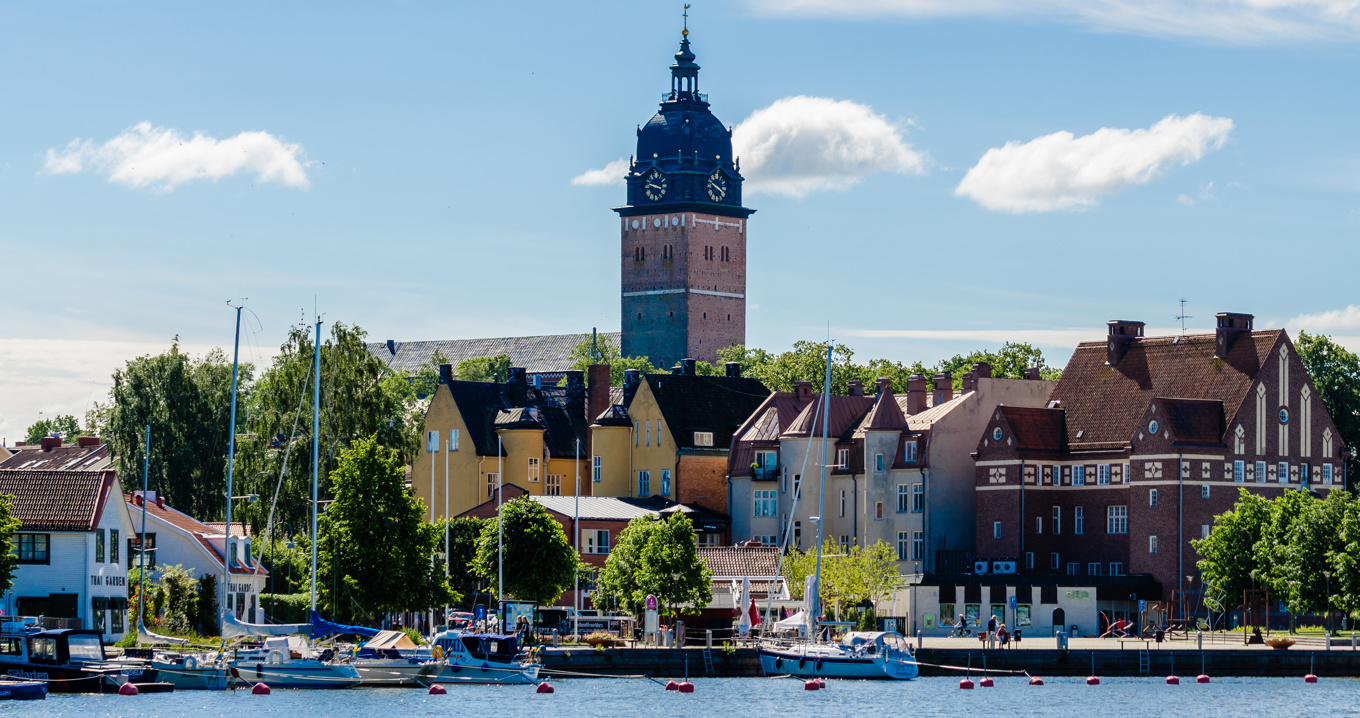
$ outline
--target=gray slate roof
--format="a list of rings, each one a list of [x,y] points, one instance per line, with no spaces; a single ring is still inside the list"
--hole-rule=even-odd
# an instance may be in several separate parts
[[[505,354],[509,356],[513,366],[522,367],[531,373],[562,371],[570,368],[572,350],[581,343],[590,339],[590,333],[515,337],[402,342],[392,342],[395,354],[389,348],[388,343],[373,343],[368,345],[369,350],[396,372],[405,375],[413,374],[420,366],[428,362],[437,349],[454,367],[466,359],[489,357]],[[619,347],[621,332],[602,332],[598,335]]]

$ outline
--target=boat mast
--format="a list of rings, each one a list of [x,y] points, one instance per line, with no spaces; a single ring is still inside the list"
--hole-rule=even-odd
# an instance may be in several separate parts
[[[230,576],[230,540],[233,481],[234,457],[234,442],[237,402],[237,386],[239,359],[239,329],[243,305],[235,306],[236,316],[229,427],[228,431],[227,484],[225,497],[226,503],[226,524],[224,535],[222,598],[219,604],[219,625],[224,627],[226,614],[225,604]],[[145,494],[142,503],[145,505]]]
[[[321,335],[321,320],[318,314],[315,325],[314,364],[314,378],[313,446],[312,459],[313,467],[311,533],[311,585],[310,610],[316,612],[317,564],[317,520],[319,469],[319,394]]]
[[[497,609],[499,618],[502,607],[504,593],[503,584],[503,521],[502,510],[503,466],[503,454],[502,437],[498,436],[498,461],[497,484],[497,514],[498,536],[498,573],[497,592],[498,604]],[[497,630],[503,630],[504,626],[500,625]]]
[[[814,593],[809,604],[813,611],[812,619],[814,628],[813,633],[814,642],[817,632],[817,624],[820,620],[821,613],[820,590],[820,576],[822,557],[825,489],[828,459],[829,408],[832,352],[832,344],[828,340],[827,349],[826,371],[824,381],[822,420],[822,453],[817,531],[816,560],[814,576]]]
[[[139,629],[143,626],[145,595],[144,588],[145,584],[146,532],[146,504],[148,488],[150,442],[151,427],[149,423],[146,427],[146,437],[145,441],[142,504],[142,519],[141,534],[139,538],[140,556],[139,586],[138,593],[138,625]]]

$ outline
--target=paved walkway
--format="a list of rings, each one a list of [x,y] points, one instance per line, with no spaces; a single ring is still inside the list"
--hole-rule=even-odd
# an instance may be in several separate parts
[[[1068,649],[1073,650],[1198,650],[1198,645],[1193,635],[1187,640],[1166,640],[1159,644],[1152,640],[1081,638],[1068,639]],[[1276,650],[1266,645],[1242,645],[1242,634],[1205,634],[1203,645],[1204,650],[1240,650],[1267,651]],[[976,650],[984,646],[976,637],[958,638],[924,637],[922,647],[933,649]],[[1017,644],[1012,644],[1016,649],[1057,649],[1057,639],[1052,637],[1025,637]],[[1321,636],[1293,636],[1297,644],[1291,649],[1322,650],[1326,647]],[[1333,637],[1332,651],[1352,651],[1350,638],[1348,634],[1344,637]]]

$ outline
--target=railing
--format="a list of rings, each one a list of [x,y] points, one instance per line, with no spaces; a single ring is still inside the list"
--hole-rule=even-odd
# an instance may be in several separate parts
[[[672,101],[684,99],[691,99],[703,102],[708,102],[708,97],[706,93],[678,92],[665,92],[662,96],[662,101]]]
[[[753,480],[762,481],[770,481],[777,480],[778,476],[778,467],[762,467],[752,468],[752,476]]]

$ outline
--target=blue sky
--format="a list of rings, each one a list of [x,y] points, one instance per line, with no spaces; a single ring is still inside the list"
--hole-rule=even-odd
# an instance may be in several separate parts
[[[264,359],[317,300],[327,320],[361,325],[373,339],[410,340],[618,329],[617,185],[576,181],[633,151],[634,128],[654,114],[679,37],[681,3],[603,2],[588,4],[527,3],[0,4],[0,240],[6,322],[0,327],[0,435],[11,440],[42,413],[79,413],[106,393],[110,369],[179,338],[192,351],[231,344],[230,297],[246,297],[259,322],[246,337],[245,356]],[[1191,328],[1209,328],[1215,311],[1252,311],[1260,325],[1325,331],[1360,346],[1360,308],[1352,277],[1360,219],[1360,136],[1355,129],[1360,13],[1355,0],[1103,0],[1093,3],[962,0],[754,0],[693,3],[690,36],[715,113],[746,139],[747,205],[756,209],[749,236],[749,344],[777,350],[827,332],[869,357],[930,361],[1011,338],[1036,342],[1060,365],[1078,340],[1098,338],[1107,318],[1134,318],[1167,330],[1185,297]]]

